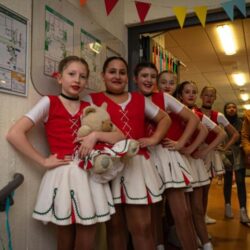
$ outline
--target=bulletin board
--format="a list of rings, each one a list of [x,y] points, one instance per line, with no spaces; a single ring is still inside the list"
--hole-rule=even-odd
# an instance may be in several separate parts
[[[0,49],[1,53],[0,60],[0,91],[16,95],[27,96],[27,60],[28,24],[27,19],[1,5],[0,6]]]
[[[37,92],[42,95],[52,94],[56,95],[60,93],[60,88],[56,81],[52,76],[53,72],[57,71],[57,67],[59,62],[62,58],[71,54],[84,57],[90,66],[90,72],[89,83],[87,88],[87,92],[103,91],[105,87],[100,75],[103,63],[106,58],[106,46],[112,47],[112,43],[119,44],[118,48],[125,47],[122,43],[99,25],[89,16],[88,9],[80,7],[80,2],[76,0],[74,4],[66,0],[41,0],[39,1],[33,0],[32,13],[32,38],[31,61],[31,77],[32,83]],[[89,44],[94,41],[98,41],[102,46],[100,53],[96,54],[90,49]],[[118,50],[119,53],[124,54],[122,50]],[[110,39],[106,40],[107,36]]]

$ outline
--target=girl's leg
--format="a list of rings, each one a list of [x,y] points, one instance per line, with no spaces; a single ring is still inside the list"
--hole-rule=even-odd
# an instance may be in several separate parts
[[[204,212],[205,216],[207,212],[208,196],[211,183],[210,184],[205,186],[202,188],[203,192],[203,197],[202,195],[203,203]],[[211,181],[212,183],[212,178]]]
[[[196,189],[195,187],[192,193],[190,193],[191,208],[192,210],[193,221],[195,226],[196,232],[203,245],[209,242],[207,228],[204,219],[205,213],[204,215],[203,201],[203,197],[202,199],[203,193],[203,187],[197,187]]]
[[[245,177],[246,169],[244,168],[240,169],[235,171],[235,175],[237,187],[237,191],[238,197],[240,208],[244,207],[245,209],[246,207],[246,192]]]
[[[97,224],[84,226],[79,224],[76,224],[76,237],[75,246],[74,250],[93,250],[94,248],[95,238],[97,226]]]
[[[126,205],[125,207],[125,211],[128,228],[132,236],[133,245],[135,250],[153,250],[155,249],[152,230],[151,213],[151,207],[148,205]]]
[[[233,171],[226,171],[224,175],[224,194],[225,204],[231,204],[231,199],[232,183],[233,175]]]
[[[183,250],[197,250],[197,243],[196,236],[193,229],[193,224],[191,214],[188,208],[186,201],[185,194],[183,189],[176,189],[170,188],[172,189],[167,189],[166,193],[172,215],[174,219],[178,236],[181,243],[182,247]]]
[[[124,211],[124,209],[122,205],[116,205],[115,208],[116,208],[116,212],[106,224],[107,232],[107,237],[108,249],[111,250],[126,250],[127,248],[127,239],[128,239],[127,235],[128,235],[125,218]]]
[[[164,245],[163,228],[163,201],[159,202],[158,202],[151,205],[151,210],[152,224],[152,228],[155,245],[156,246],[160,245]]]
[[[224,191],[225,209],[225,217],[228,218],[233,218],[233,214],[231,204],[231,194],[232,190],[233,176],[233,171],[226,171],[224,175]]]
[[[57,250],[71,250],[75,248],[75,235],[76,231],[75,229],[75,225],[69,225],[67,226],[57,226]]]

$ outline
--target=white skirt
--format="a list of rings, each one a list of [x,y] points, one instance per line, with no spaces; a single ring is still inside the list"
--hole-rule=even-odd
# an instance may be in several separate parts
[[[36,204],[33,213],[33,218],[40,220],[46,223],[51,222],[58,225],[68,225],[76,223],[84,225],[89,225],[109,220],[111,216],[115,211],[111,191],[108,183],[102,184],[93,181],[89,172],[82,170],[78,165],[79,160],[73,160],[70,164],[58,167],[47,171],[44,176],[41,183]]]
[[[207,167],[207,171],[209,172],[210,177],[213,177],[224,174],[225,173],[225,169],[219,152],[215,150],[213,151],[212,151],[207,155],[205,159],[205,163]]]
[[[203,160],[201,159],[196,159],[190,156],[186,156],[190,164],[191,169],[192,179],[193,179],[191,183],[193,188],[198,187],[205,186],[210,184],[210,177],[205,164]]]
[[[150,151],[155,165],[161,177],[164,187],[164,189],[173,188],[189,188],[191,187],[192,179],[190,168],[186,161],[184,160],[182,155],[177,151],[171,151],[166,148],[163,148],[161,144],[159,144],[149,149],[151,150]]]
[[[142,155],[137,155],[133,157],[126,159],[124,167],[122,171],[118,175],[111,183],[112,192],[115,205],[116,204],[148,204],[155,203],[162,200],[162,184],[159,175],[156,170],[151,159],[151,156],[148,160]]]

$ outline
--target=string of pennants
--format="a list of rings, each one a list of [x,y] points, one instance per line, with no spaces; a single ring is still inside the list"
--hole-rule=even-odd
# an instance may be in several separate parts
[[[245,0],[232,0],[225,2],[221,3],[221,6],[224,10],[232,22],[234,19],[234,7],[237,7],[244,17],[246,17],[246,4]],[[151,3],[140,1],[133,1],[135,2],[135,6],[141,23],[143,23],[152,5]],[[174,14],[175,14],[179,24],[181,28],[183,27],[185,20],[188,8],[187,6],[175,6],[171,7]],[[207,6],[202,5],[204,6],[195,6],[193,9],[197,16],[203,27],[205,27],[207,11]],[[110,14],[115,7],[119,0],[104,0],[107,15],[111,15]],[[80,5],[83,6],[87,3],[87,0],[80,0]]]

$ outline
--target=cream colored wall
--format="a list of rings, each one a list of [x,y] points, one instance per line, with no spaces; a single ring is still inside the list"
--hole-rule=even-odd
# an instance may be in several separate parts
[[[5,140],[5,136],[9,128],[19,117],[26,112],[39,100],[41,96],[37,94],[33,86],[30,77],[28,73],[28,97],[23,97],[2,93],[0,91],[0,158],[1,164],[0,185],[0,189],[6,185],[13,178],[13,174],[17,172],[22,173],[25,178],[24,183],[16,190],[14,198],[15,204],[11,207],[10,214],[10,219],[13,247],[13,249],[20,250],[49,250],[56,249],[55,233],[55,229],[52,225],[45,226],[40,222],[35,220],[31,217],[38,190],[42,175],[44,171],[38,166],[14,150]],[[122,12],[123,4],[119,3],[118,12],[113,16],[107,19],[103,7],[99,3],[105,1],[91,0],[88,7],[90,14],[93,10],[93,21],[96,17],[98,23],[104,28],[103,31],[107,30],[120,40],[112,39],[108,43],[114,45],[114,49],[126,53],[126,29],[123,24],[123,16]],[[29,39],[31,35],[31,8],[32,0],[0,0],[0,3],[8,8],[13,10],[29,20]],[[43,132],[43,128],[39,127],[34,129],[29,135],[30,140],[40,151],[46,154],[46,141]],[[0,213],[0,236],[5,240],[5,246],[7,246],[7,241],[5,225],[5,213]],[[29,41],[28,48],[28,61],[27,66],[30,71],[31,45],[31,41]],[[99,240],[97,249],[106,249]],[[74,3],[79,9],[79,0],[68,0]]]

